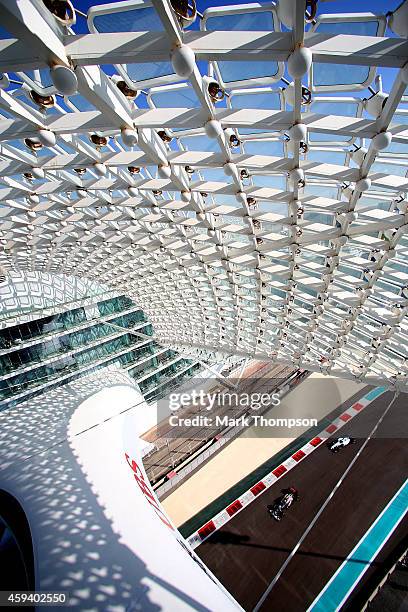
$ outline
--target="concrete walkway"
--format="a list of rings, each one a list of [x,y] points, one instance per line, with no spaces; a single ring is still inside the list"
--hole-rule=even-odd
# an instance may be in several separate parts
[[[202,467],[161,503],[176,525],[180,526],[235,484],[305,432],[309,427],[292,428],[288,438],[288,431],[277,428],[261,427],[251,427]],[[272,408],[265,416],[275,418],[312,418],[321,419],[359,391],[363,391],[364,385],[348,380],[324,376],[314,373],[285,397],[280,406]]]

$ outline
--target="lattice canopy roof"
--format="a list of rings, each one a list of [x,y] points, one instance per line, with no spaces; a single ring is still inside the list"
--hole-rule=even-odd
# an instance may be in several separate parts
[[[297,364],[304,368],[403,387],[407,379],[407,283],[408,21],[408,3],[386,2],[388,15],[365,12],[338,14],[340,2],[293,0],[209,8],[197,15],[193,0],[132,0],[90,7],[87,14],[66,0],[0,0],[2,19],[0,105],[0,271],[33,270],[89,277],[131,295],[149,316],[160,342],[188,352],[236,354]]]

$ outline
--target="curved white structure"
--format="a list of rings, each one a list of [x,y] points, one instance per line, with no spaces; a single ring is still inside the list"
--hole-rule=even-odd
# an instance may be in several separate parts
[[[80,379],[18,406],[0,413],[0,491],[6,491],[18,501],[26,515],[30,528],[34,554],[35,589],[46,591],[63,591],[69,594],[69,605],[79,609],[208,610],[236,610],[241,609],[194,553],[165,514],[144,473],[139,435],[145,428],[143,422],[144,400],[124,371],[111,367],[92,376]]]
[[[314,23],[303,28],[304,2],[282,1],[279,11],[272,4],[207,10],[197,32],[182,29],[190,20],[177,18],[168,0],[93,7],[87,16],[90,33],[75,37],[76,23],[67,28],[38,0],[2,1],[2,23],[13,38],[1,46],[1,64],[20,77],[25,86],[12,83],[0,91],[0,151],[1,201],[0,272],[36,270],[88,278],[128,293],[150,317],[160,343],[186,351],[227,353],[298,364],[303,367],[406,389],[407,369],[407,245],[406,159],[408,143],[405,94],[408,57],[406,39],[386,36],[387,21],[400,32],[392,15],[356,14],[342,16],[341,24],[333,15],[318,15]],[[230,90],[225,106],[216,107],[204,90],[199,64],[208,60],[221,88]],[[48,80],[55,64],[67,67],[77,82],[77,94],[61,98]],[[384,65],[396,69],[375,119],[366,114],[367,101],[382,85],[374,79]],[[307,127],[307,142],[291,144],[290,155],[284,138],[299,122]],[[295,79],[291,106],[278,86],[286,65]],[[152,31],[138,31],[140,8],[154,24]],[[111,79],[99,66],[111,63],[124,80]],[[146,104],[138,108],[134,95],[147,90]],[[229,19],[238,17],[244,31],[230,30]],[[355,164],[352,151],[360,146],[368,150]],[[280,18],[293,26],[293,32],[281,31]],[[131,31],[123,32],[123,10]],[[225,174],[226,163],[238,169]],[[43,70],[38,78],[27,70]],[[350,91],[346,99],[335,94]],[[179,85],[180,75],[190,80]]]

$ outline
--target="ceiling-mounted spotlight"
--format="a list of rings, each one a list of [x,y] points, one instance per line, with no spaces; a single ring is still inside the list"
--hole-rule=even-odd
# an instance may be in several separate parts
[[[196,4],[195,0],[176,0],[171,0],[171,5],[173,10],[176,15],[181,27],[184,28],[188,27],[194,23],[197,15]]]
[[[194,174],[195,170],[190,166],[185,166],[185,171],[190,177]]]
[[[61,24],[66,27],[70,26],[76,23],[76,16],[75,11],[72,4],[69,0],[43,0],[43,2],[46,7],[53,15],[57,21]]]
[[[400,194],[393,200],[393,204],[395,204],[395,210],[403,214],[406,214],[408,204],[405,198],[404,194]]]
[[[175,48],[171,54],[171,62],[175,73],[180,77],[186,79],[190,77],[194,70],[195,66],[195,55],[192,49],[187,45],[182,45]]]
[[[251,197],[247,197],[247,203],[249,208],[254,210],[258,207],[256,199],[250,196]]]
[[[134,100],[138,95],[139,92],[129,87],[122,77],[118,75],[113,75],[111,78],[112,81],[126,98],[130,100]]]
[[[245,180],[250,178],[250,175],[246,168],[242,168],[240,172],[240,176],[241,180]]]
[[[388,96],[385,92],[380,91],[375,93],[369,98],[364,98],[363,101],[364,107],[369,115],[376,119],[380,116],[387,101]]]
[[[95,145],[98,147],[102,147],[107,145],[108,143],[108,138],[105,136],[100,136],[96,134],[91,134],[90,137],[90,141]]]
[[[212,103],[215,104],[221,101],[225,98],[225,91],[220,87],[219,83],[210,77],[204,75],[203,80],[203,85],[207,92]]]
[[[315,23],[315,19],[317,11],[318,0],[306,0],[305,13],[305,22],[308,23]]]
[[[87,169],[85,168],[74,168],[74,171],[80,176],[84,175],[86,173]]]
[[[23,140],[27,148],[34,152],[39,151],[43,146],[39,139],[35,138],[27,138]]]
[[[302,141],[298,142],[293,140],[287,139],[286,142],[288,152],[294,154],[298,149],[301,154],[305,154],[309,151],[309,147],[307,143]]]
[[[157,133],[158,135],[164,143],[169,143],[172,141],[172,137],[164,130],[159,130]]]
[[[23,177],[29,181],[33,181],[34,177],[32,173],[28,172],[24,172],[26,173],[23,173]]]
[[[360,166],[362,163],[367,152],[367,149],[362,147],[357,148],[357,149],[350,151],[350,155],[352,159],[356,164]]]
[[[160,189],[157,190],[153,190],[152,192],[155,197],[160,197],[162,194],[162,190],[158,190]]]
[[[288,86],[282,90],[282,92],[284,97],[285,103],[291,105],[293,108],[295,104],[295,90],[294,81],[290,82],[283,78],[282,77],[282,81]],[[310,90],[306,86],[302,85],[301,90],[301,105],[310,105],[312,101],[312,94]]]
[[[128,168],[129,173],[133,175],[135,174],[139,174],[141,170],[140,167],[130,166]]]
[[[350,185],[350,183],[343,183],[341,187],[342,193],[346,198],[350,198],[353,192],[353,190]]]
[[[30,90],[29,94],[32,101],[43,110],[50,108],[52,108],[55,104],[55,100],[54,96],[51,95],[45,96],[39,94],[35,91],[34,90]]]
[[[230,147],[233,148],[239,147],[241,143],[239,139],[236,135],[232,128],[226,128],[224,131],[229,143]]]
[[[292,185],[292,186],[296,186],[300,187],[305,185],[304,174],[304,173],[303,169],[299,168],[295,168],[290,171],[289,170],[288,176],[289,180]]]
[[[137,96],[139,91],[131,89],[128,85],[127,85],[125,81],[120,81],[116,84],[118,88],[125,96],[125,97],[131,100],[134,100]]]

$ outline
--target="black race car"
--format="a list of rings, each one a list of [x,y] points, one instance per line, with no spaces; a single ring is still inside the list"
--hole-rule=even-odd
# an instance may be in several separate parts
[[[348,436],[343,436],[345,437],[339,437],[329,442],[328,445],[329,450],[333,452],[334,453],[339,451],[343,448],[347,446],[356,442],[356,440]]]
[[[298,490],[294,487],[289,487],[291,488],[281,490],[282,496],[277,499],[273,505],[268,506],[268,512],[276,521],[280,521],[284,515],[284,511],[290,507],[294,502],[299,500]]]

